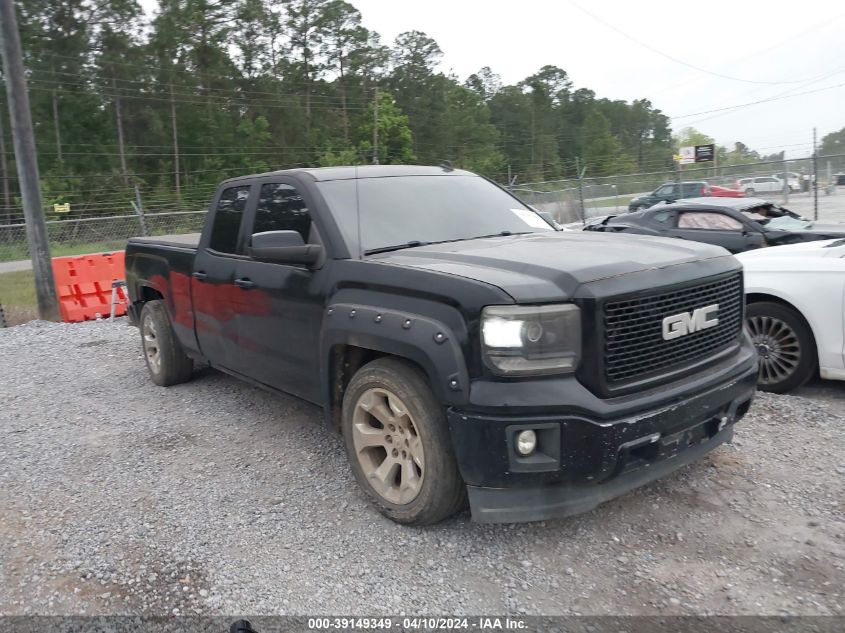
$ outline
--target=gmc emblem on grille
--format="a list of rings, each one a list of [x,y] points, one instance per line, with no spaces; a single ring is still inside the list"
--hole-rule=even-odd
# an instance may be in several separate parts
[[[693,311],[665,317],[662,322],[662,338],[665,340],[673,340],[694,332],[716,326],[720,322],[717,316],[709,316],[718,311],[719,304],[713,304],[708,306],[699,308]]]

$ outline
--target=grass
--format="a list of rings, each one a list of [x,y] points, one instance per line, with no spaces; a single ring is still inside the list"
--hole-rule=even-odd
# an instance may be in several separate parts
[[[5,312],[7,325],[16,325],[37,318],[38,314],[33,272],[29,270],[0,274],[0,302]]]
[[[127,241],[125,240],[111,240],[91,243],[69,244],[55,244],[51,245],[51,256],[55,257],[79,255],[83,254],[105,252],[110,252],[124,249]],[[0,245],[0,262],[24,260],[29,258],[28,249],[24,243],[17,243],[10,245]]]
[[[621,195],[617,197],[598,200],[585,200],[585,203],[588,208],[611,208],[617,206],[621,209],[627,209],[629,202],[636,196],[626,195]]]

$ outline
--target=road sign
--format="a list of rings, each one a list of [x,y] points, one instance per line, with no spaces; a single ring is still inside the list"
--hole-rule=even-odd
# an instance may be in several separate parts
[[[699,145],[695,146],[694,158],[696,163],[703,162],[712,162],[715,158],[715,144],[707,144],[705,145]]]
[[[695,163],[695,154],[696,146],[688,146],[684,147],[681,147],[679,151],[680,158],[677,160],[681,164],[688,164]]]
[[[679,154],[674,156],[673,159],[681,164],[689,164],[703,162],[711,162],[715,160],[715,144],[707,144],[705,145],[687,146],[679,148]]]

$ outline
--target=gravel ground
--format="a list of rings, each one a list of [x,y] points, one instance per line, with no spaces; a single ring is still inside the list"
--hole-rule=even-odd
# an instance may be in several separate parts
[[[845,421],[840,404],[845,389],[832,388],[830,401],[761,394],[737,432],[736,441],[686,469],[577,518],[518,526],[473,524],[465,514],[424,530],[394,525],[370,509],[353,483],[339,438],[322,426],[319,410],[295,400],[270,395],[211,370],[199,370],[191,383],[168,389],[156,388],[147,378],[135,330],[122,323],[30,324],[0,331],[2,367],[0,433],[0,614],[313,614],[486,613],[537,614],[843,614],[845,575]]]

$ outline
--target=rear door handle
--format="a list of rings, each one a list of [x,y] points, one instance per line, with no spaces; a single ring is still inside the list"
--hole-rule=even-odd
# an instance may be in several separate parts
[[[199,281],[203,281],[207,279],[207,274],[203,271],[197,271],[192,273],[192,277],[193,277]]]
[[[250,289],[255,286],[254,282],[247,278],[241,278],[239,279],[235,279],[234,282],[235,285],[243,289]]]

